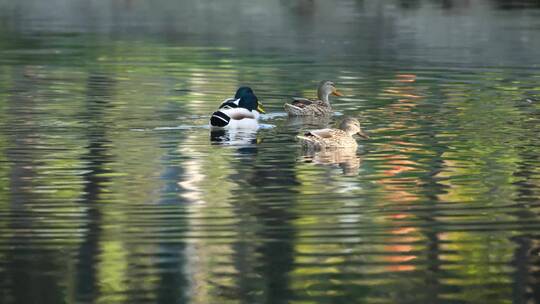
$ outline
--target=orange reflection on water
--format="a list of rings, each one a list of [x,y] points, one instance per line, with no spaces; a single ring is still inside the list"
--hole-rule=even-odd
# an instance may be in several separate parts
[[[411,171],[415,169],[414,165],[417,165],[417,163],[413,161],[400,159],[404,155],[395,155],[391,157],[399,158],[395,160],[390,160],[389,159],[388,164],[393,165],[389,169],[385,170],[383,174],[387,176],[395,176],[399,174],[407,171]]]
[[[393,242],[398,242],[401,244],[394,244],[385,246],[384,249],[387,252],[393,253],[395,255],[390,255],[383,258],[383,260],[392,264],[385,267],[390,271],[412,271],[416,269],[416,265],[404,264],[398,264],[401,263],[407,263],[414,260],[418,257],[413,254],[406,254],[414,251],[414,246],[409,244],[403,244],[401,243],[413,242],[418,241],[419,238],[411,235],[407,236],[401,236],[404,235],[410,234],[416,231],[418,229],[411,227],[406,227],[393,230],[391,233],[401,235],[397,238],[393,238],[388,241]]]
[[[404,190],[398,190],[401,188],[397,187],[388,186],[387,185],[386,190],[390,190],[393,192],[388,194],[385,197],[387,200],[392,201],[399,203],[409,202],[413,202],[418,200],[418,198],[416,195]]]
[[[397,204],[410,203],[420,199],[415,193],[410,191],[411,184],[415,185],[418,184],[417,178],[400,178],[398,175],[404,172],[414,170],[415,161],[409,160],[407,155],[402,154],[385,157],[390,168],[382,172],[387,178],[380,180],[379,184],[383,186],[386,194],[385,197],[387,201]],[[413,251],[413,246],[406,244],[395,244],[384,246],[384,251],[392,254],[383,258],[383,260],[392,264],[385,267],[390,271],[411,271],[415,270],[415,265],[393,265],[396,263],[405,263],[415,259],[415,255],[402,254]],[[389,231],[390,234],[395,235],[400,237],[388,239],[388,242],[393,243],[415,242],[419,238],[412,235],[411,234],[416,232],[417,228],[411,227],[398,227]],[[396,225],[401,224],[398,222],[413,216],[409,213],[395,213],[386,217],[392,221],[396,221]]]
[[[390,105],[390,107],[397,108],[405,106],[410,107],[416,107],[416,100],[425,97],[418,92],[418,88],[410,85],[416,82],[416,74],[403,74],[399,73],[394,76],[396,77],[391,82],[395,84],[384,89],[382,94],[390,97],[394,97],[398,98],[399,103],[397,104]],[[410,84],[408,85],[402,85],[404,84]]]
[[[386,201],[398,205],[409,204],[420,199],[417,189],[420,182],[419,178],[409,174],[404,177],[402,173],[418,171],[419,164],[411,157],[416,152],[421,151],[422,145],[407,140],[411,135],[402,135],[382,146],[383,150],[397,151],[390,155],[382,156],[382,162],[385,168],[382,172],[383,178],[377,182],[382,186]],[[390,245],[384,245],[383,250],[388,254],[381,259],[390,264],[385,267],[388,271],[414,271],[417,267],[409,263],[418,257],[414,253],[413,243],[419,240],[418,228],[412,227],[403,227],[403,220],[412,218],[413,214],[405,212],[398,212],[385,217],[395,227],[389,229],[388,234],[392,236],[385,241]],[[394,131],[404,131],[403,134],[408,134],[408,130],[416,128],[416,122],[412,120],[410,115],[401,115],[405,112],[409,113],[412,109],[423,96],[412,84],[416,82],[416,75],[397,73],[392,81],[392,85],[382,90],[384,95],[395,98],[399,101],[389,105],[388,112],[390,124],[387,130]]]
[[[384,92],[390,94],[388,95],[392,95],[404,98],[399,101],[404,100],[409,98],[413,99],[422,98],[423,96],[411,93],[411,92],[415,90],[415,88],[413,87],[392,87],[385,89]]]
[[[406,83],[411,82],[415,82],[417,76],[414,74],[398,74],[400,73],[396,74],[396,81],[398,82],[402,82]]]

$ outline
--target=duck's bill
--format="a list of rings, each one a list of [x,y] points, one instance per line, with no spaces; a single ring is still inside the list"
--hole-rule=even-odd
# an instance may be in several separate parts
[[[266,113],[264,109],[260,103],[257,105],[257,111],[261,113]]]
[[[369,139],[370,138],[369,135],[368,135],[365,133],[361,131],[357,133],[359,136],[365,139]]]
[[[343,96],[343,94],[335,89],[334,89],[332,93],[333,95],[338,96]]]

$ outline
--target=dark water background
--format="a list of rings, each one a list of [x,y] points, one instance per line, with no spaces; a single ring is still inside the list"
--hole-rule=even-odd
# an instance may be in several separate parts
[[[16,1],[0,0],[0,303],[540,303],[540,1],[362,1],[344,0],[240,1],[34,0]],[[286,118],[281,106],[290,96],[312,96],[319,80],[332,79],[346,96],[332,99],[337,112],[359,118],[372,139],[361,142],[357,155],[305,155],[294,138],[304,128],[332,125],[339,120],[304,123]],[[231,141],[212,141],[206,127],[208,114],[240,85],[251,85],[269,112],[262,117],[264,128],[250,135],[229,134]]]

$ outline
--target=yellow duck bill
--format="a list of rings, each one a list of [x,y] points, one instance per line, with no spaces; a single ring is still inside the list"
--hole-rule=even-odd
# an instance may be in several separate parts
[[[336,90],[338,89],[334,89],[332,92],[333,95],[338,96],[342,96],[344,95],[340,92]]]
[[[261,113],[266,113],[261,103],[258,103],[257,108],[256,110]]]

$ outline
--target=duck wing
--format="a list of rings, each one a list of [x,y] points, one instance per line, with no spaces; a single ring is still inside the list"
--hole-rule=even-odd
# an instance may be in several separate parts
[[[303,98],[298,98],[294,97],[292,102],[291,104],[297,107],[301,108],[305,107],[314,103],[314,101],[309,99]]]
[[[310,136],[310,135],[321,139],[328,138],[330,138],[335,135],[335,130],[333,129],[320,129],[316,130],[312,130],[305,133],[306,136]]]
[[[237,108],[240,99],[228,98],[223,101],[219,107],[219,109],[228,108]]]

